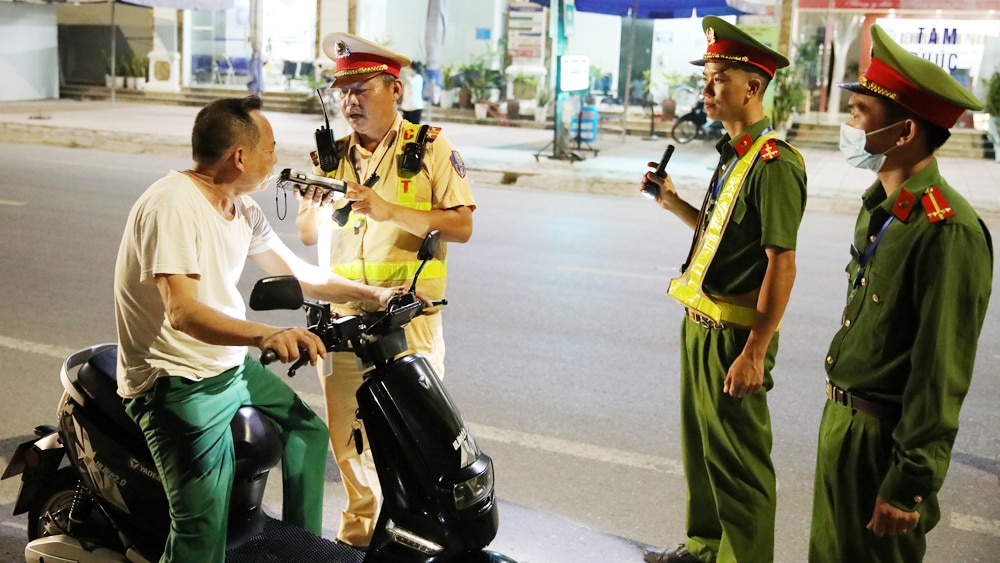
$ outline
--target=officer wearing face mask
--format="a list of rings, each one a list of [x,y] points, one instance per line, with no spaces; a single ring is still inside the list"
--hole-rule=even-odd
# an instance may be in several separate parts
[[[825,357],[827,398],[819,434],[809,555],[810,562],[875,561],[917,562],[924,558],[927,533],[941,520],[937,492],[943,484],[958,426],[960,408],[971,381],[977,344],[990,297],[993,255],[990,233],[969,203],[940,176],[934,152],[950,137],[949,130],[966,109],[980,110],[981,104],[941,68],[902,49],[879,26],[871,26],[872,63],[857,83],[839,85],[850,91],[850,120],[842,127],[840,149],[850,164],[876,172],[876,182],[865,192],[855,228],[848,273],[847,299],[840,326]]]

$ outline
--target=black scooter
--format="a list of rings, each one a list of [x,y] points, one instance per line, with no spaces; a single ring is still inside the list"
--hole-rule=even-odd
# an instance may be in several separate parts
[[[329,351],[352,351],[369,369],[356,395],[385,497],[371,544],[366,552],[324,539],[267,515],[261,506],[268,473],[279,463],[283,447],[272,422],[250,406],[240,409],[231,424],[235,444],[236,468],[231,496],[226,561],[244,563],[271,561],[323,563],[443,563],[450,562],[515,563],[510,558],[484,549],[494,538],[499,525],[491,459],[480,450],[445,389],[422,356],[402,354],[407,348],[403,327],[426,308],[413,291],[419,271],[409,292],[393,299],[385,312],[334,318],[328,304],[304,302],[299,283],[290,276],[262,279],[255,285],[249,304],[256,310],[306,308],[309,329],[321,337]],[[58,426],[37,426],[35,439],[19,444],[2,478],[20,475],[22,483],[13,514],[28,512],[28,543],[24,552],[27,563],[70,562],[155,562],[162,553],[169,526],[168,504],[141,431],[126,414],[116,391],[116,345],[104,344],[77,351],[64,361],[60,375],[64,391],[58,410]],[[437,232],[429,234],[418,255],[423,264],[436,254]],[[289,368],[290,375],[307,360],[303,359]],[[273,353],[265,352],[261,361],[273,360]]]

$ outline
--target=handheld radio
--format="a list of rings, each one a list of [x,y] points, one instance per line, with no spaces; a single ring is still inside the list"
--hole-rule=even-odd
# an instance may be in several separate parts
[[[426,149],[426,139],[429,127],[426,123],[420,127],[415,142],[408,143],[404,146],[400,164],[400,169],[405,172],[412,174],[420,172]]]
[[[654,174],[662,179],[666,177],[665,169],[675,149],[674,145],[668,144]],[[651,182],[646,182],[643,186],[641,190],[643,194],[652,199],[657,199],[660,195],[660,190],[659,186]]]
[[[325,121],[325,126],[317,129],[314,134],[317,151],[318,166],[326,173],[336,170],[339,164],[339,156],[336,149],[336,144],[333,131],[330,127],[330,122],[323,95],[322,94],[322,89],[317,89],[316,92],[319,97]]]

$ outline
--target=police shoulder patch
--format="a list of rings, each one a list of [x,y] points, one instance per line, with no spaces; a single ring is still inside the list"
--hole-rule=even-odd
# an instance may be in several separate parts
[[[956,214],[941,192],[935,187],[930,187],[925,192],[921,200],[929,221],[933,223],[952,217]]]
[[[457,150],[452,150],[450,158],[450,161],[454,169],[459,175],[460,177],[465,178],[466,174],[466,169],[462,158]]]
[[[775,139],[772,138],[765,142],[758,153],[764,161],[770,161],[778,158],[781,154]]]

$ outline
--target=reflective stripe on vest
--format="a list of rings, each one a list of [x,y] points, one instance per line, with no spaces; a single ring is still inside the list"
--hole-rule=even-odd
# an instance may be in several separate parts
[[[729,323],[750,328],[755,322],[757,313],[755,308],[739,305],[714,301],[705,293],[702,286],[704,277],[716,254],[736,200],[745,182],[748,172],[758,157],[763,144],[776,135],[769,131],[757,138],[753,144],[733,166],[723,187],[719,193],[707,227],[700,237],[699,249],[682,275],[671,280],[667,293],[686,307],[694,310],[718,323]]]
[[[415,276],[420,265],[420,261],[400,262],[369,262],[356,261],[333,265],[331,271],[351,280],[359,280],[364,279],[370,282],[389,281],[409,281]],[[425,266],[420,275],[420,279],[446,278],[446,261],[430,260]]]

